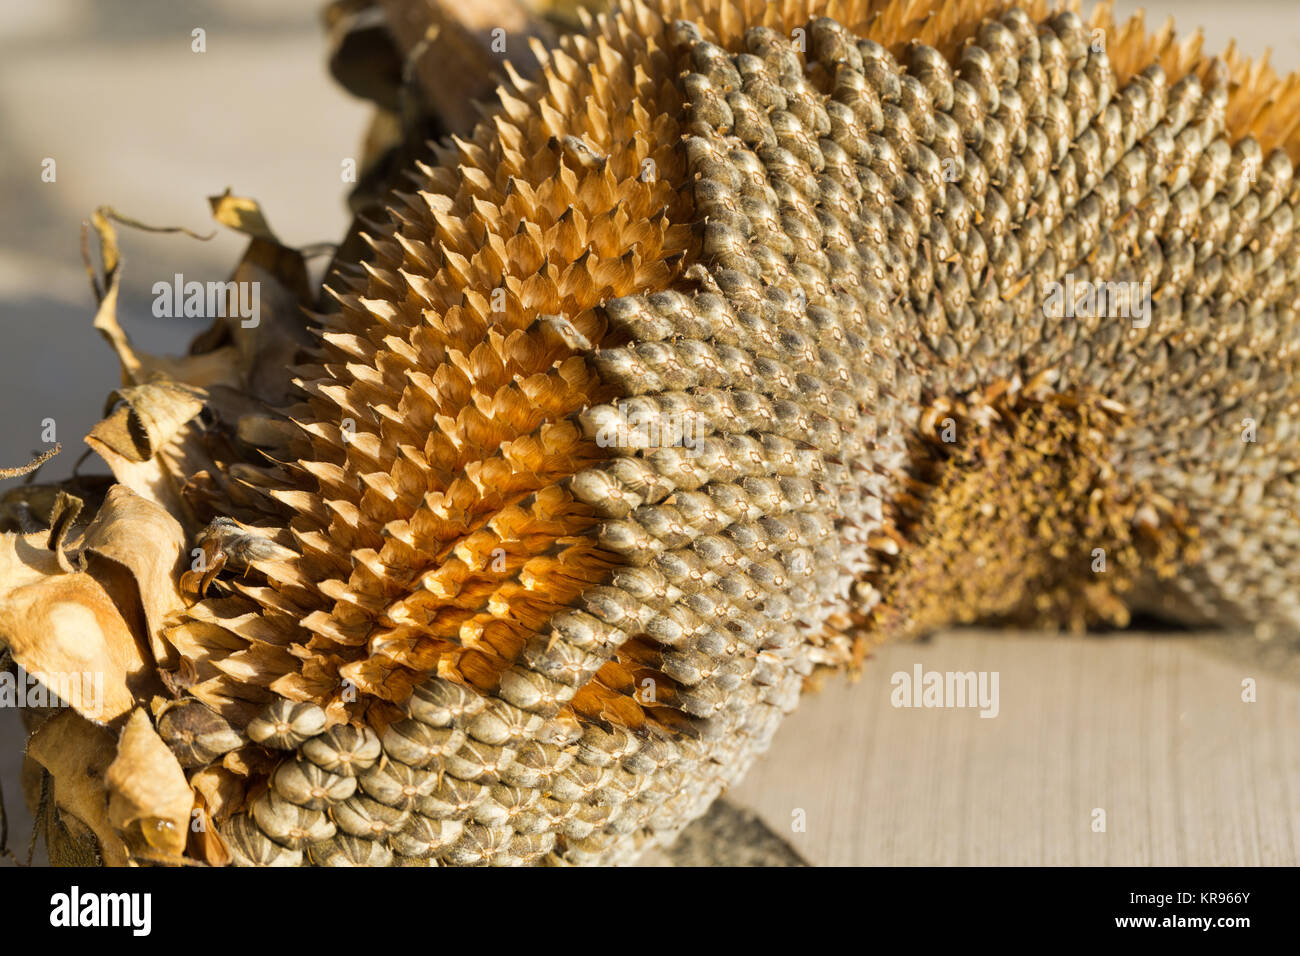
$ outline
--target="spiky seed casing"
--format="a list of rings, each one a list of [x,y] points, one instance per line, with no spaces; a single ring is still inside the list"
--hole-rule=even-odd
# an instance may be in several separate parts
[[[301,842],[317,864],[621,862],[688,823],[763,750],[815,667],[853,663],[871,642],[957,621],[1123,622],[1134,607],[1194,621],[1300,622],[1294,504],[1296,201],[1290,156],[1300,144],[1277,107],[1259,109],[1260,79],[1243,79],[1139,29],[977,0],[911,19],[909,3],[631,2],[550,53],[537,80],[512,80],[495,115],[420,172],[326,322],[316,364],[303,372],[298,454],[257,484],[259,524],[297,551],[250,557],[253,587],[222,578],[213,619],[246,645],[241,668],[223,672],[229,640],[212,649],[217,673],[191,690],[267,747],[300,751],[274,772],[275,788],[222,824],[238,863],[288,861]],[[1150,282],[1148,323],[1098,314],[1076,301],[1043,307],[1066,276],[1083,283]],[[250,722],[250,690],[276,699]],[[1107,552],[1109,573],[1091,572],[1094,546]],[[338,832],[324,836],[315,801]],[[352,773],[360,790],[331,789]]]

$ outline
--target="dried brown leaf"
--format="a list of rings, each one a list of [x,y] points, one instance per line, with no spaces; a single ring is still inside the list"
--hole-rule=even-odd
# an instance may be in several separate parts
[[[64,693],[64,699],[86,718],[103,724],[126,713],[136,702],[132,688],[146,684],[151,670],[126,619],[106,589],[89,572],[65,573],[48,545],[48,532],[26,535],[0,534],[0,643],[6,644],[16,663],[52,690]]]
[[[149,647],[156,663],[169,668],[175,666],[175,650],[165,638],[164,630],[185,607],[176,583],[186,564],[185,534],[179,523],[157,504],[134,493],[123,485],[111,489],[97,515],[84,534],[81,544],[83,550],[128,570],[134,586],[134,601],[143,613]],[[91,564],[92,573],[100,570]]]
[[[165,857],[178,857],[183,853],[188,836],[190,816],[194,803],[194,795],[176,758],[155,730],[146,710],[141,708],[132,713],[118,741],[116,757],[107,771],[106,781],[109,795],[108,816],[115,828],[124,835],[132,850],[143,855],[161,854]]]
[[[105,462],[120,485],[153,502],[172,514],[187,515],[187,510],[175,481],[164,460],[158,457],[141,462],[119,454],[93,434],[86,435],[86,442]]]
[[[203,393],[197,389],[160,378],[137,386],[124,386],[111,393],[105,409],[106,418],[92,428],[91,435],[120,455],[136,462],[143,462],[152,458],[177,435],[180,430],[202,410],[204,403]]]
[[[201,387],[217,383],[236,384],[239,376],[233,369],[232,355],[189,356],[177,359],[156,356],[135,350],[117,318],[117,306],[122,262],[118,240],[111,220],[146,229],[106,208],[100,208],[92,214],[90,222],[100,240],[101,269],[97,271],[91,259],[83,225],[83,255],[98,305],[93,324],[111,344],[121,364],[124,383],[128,385],[141,385],[159,375],[171,380]],[[169,229],[151,231],[186,231]]]
[[[276,245],[281,244],[270,227],[258,203],[251,198],[232,195],[229,187],[222,195],[209,197],[209,202],[213,217],[223,225],[256,239],[262,239]]]
[[[255,237],[231,278],[236,283],[257,283],[259,305],[256,324],[248,325],[236,318],[226,320],[237,351],[244,389],[251,396],[274,406],[286,405],[294,391],[289,368],[298,363],[306,349],[312,345],[304,310],[311,301],[310,280],[302,253],[277,243]]]
[[[195,809],[197,813],[194,825],[191,826],[187,844],[187,855],[211,866],[227,866],[231,860],[231,855],[215,828],[213,819],[203,797],[199,791],[195,790]]]
[[[245,802],[245,781],[235,773],[218,765],[213,765],[196,772],[190,779],[192,789],[200,796],[212,818],[220,822],[242,809]]]
[[[109,797],[105,779],[116,752],[112,733],[87,721],[74,712],[65,711],[48,720],[29,738],[26,755],[48,773],[54,805],[62,812],[74,818],[93,833],[98,842],[100,856],[108,866],[128,865],[129,859],[126,846],[109,819]],[[38,806],[39,794],[28,793],[29,801]],[[51,846],[51,860],[57,857],[56,847]]]
[[[77,476],[66,481],[50,484],[23,484],[10,489],[0,496],[0,531],[30,533],[50,527],[59,496],[66,493],[81,499],[84,505],[69,533],[75,536],[77,526],[83,527],[96,512],[113,480],[108,476]]]

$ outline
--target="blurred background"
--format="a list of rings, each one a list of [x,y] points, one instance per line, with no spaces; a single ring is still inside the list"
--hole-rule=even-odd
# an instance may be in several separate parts
[[[782,728],[773,751],[732,795],[811,862],[887,864],[955,863],[1244,864],[1300,863],[1300,679],[1281,642],[1180,635],[1068,638],[964,632],[881,651],[857,686],[833,679]],[[24,464],[41,447],[42,419],[53,418],[65,451],[42,470],[43,480],[69,476],[118,376],[116,360],[91,325],[94,309],[80,254],[80,223],[101,204],[152,225],[213,232],[206,198],[226,189],[258,199],[273,228],[291,247],[341,239],[349,221],[340,164],[357,156],[371,110],[330,81],[318,0],[5,0],[0,7],[0,274],[0,467]],[[126,262],[118,316],[139,349],[181,353],[206,320],[152,317],[152,284],[178,273],[200,281],[226,279],[246,240],[223,229],[210,241],[118,229]],[[1203,26],[1209,50],[1222,49],[1233,36],[1250,56],[1272,48],[1272,62],[1283,71],[1300,67],[1300,9],[1293,0],[1117,2],[1121,15],[1145,7],[1150,26],[1175,13],[1183,33]],[[889,675],[919,663],[927,670],[1000,670],[1002,715],[981,721],[973,712],[890,708]],[[30,826],[17,781],[22,737],[16,711],[0,709],[0,776],[10,820],[10,845],[24,854]],[[1095,808],[1107,808],[1111,825],[1104,834],[1089,828]],[[1241,681],[1258,680],[1258,703],[1241,702]],[[194,29],[205,30],[206,53],[191,52]],[[55,160],[55,182],[41,181],[47,159]]]

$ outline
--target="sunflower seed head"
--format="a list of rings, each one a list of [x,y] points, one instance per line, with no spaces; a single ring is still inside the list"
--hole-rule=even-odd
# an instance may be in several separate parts
[[[1230,72],[1182,64],[1113,29],[1101,45],[1077,14],[955,13],[951,33],[881,17],[875,43],[822,16],[761,28],[758,0],[709,0],[693,24],[621,10],[511,93],[498,118],[424,168],[367,270],[340,295],[308,393],[301,487],[266,486],[304,554],[254,589],[281,646],[331,649],[264,683],[323,704],[308,716],[281,700],[246,728],[252,741],[297,751],[232,831],[239,861],[283,859],[325,820],[341,831],[308,847],[311,862],[493,864],[618,862],[674,835],[760,754],[816,667],[860,662],[869,641],[987,617],[1079,627],[1145,609],[1200,623],[1246,618],[1300,623],[1293,585],[1295,396],[1296,184],[1276,122],[1260,120],[1268,151],[1246,134],[1252,112]],[[1148,283],[1142,316],[1103,314],[1078,293]],[[1110,569],[1102,576],[1072,544],[1104,541]],[[663,440],[688,420],[691,440]]]

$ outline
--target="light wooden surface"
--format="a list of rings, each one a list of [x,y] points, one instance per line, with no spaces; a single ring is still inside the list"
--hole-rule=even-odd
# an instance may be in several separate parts
[[[779,731],[773,748],[727,796],[754,811],[811,863],[890,865],[1296,865],[1300,856],[1300,684],[1261,668],[1247,638],[1236,655],[1215,653],[1213,641],[1168,635],[1073,638],[956,631],[926,643],[882,648],[856,685],[838,678],[804,700]],[[1000,714],[991,720],[962,709],[895,709],[890,702],[890,675],[919,664],[927,671],[999,671]],[[1256,679],[1256,703],[1241,701],[1244,678]],[[1106,810],[1106,833],[1091,831],[1094,808]],[[791,829],[796,809],[806,812],[806,833]]]

